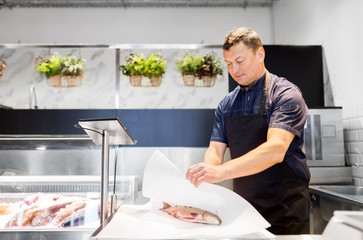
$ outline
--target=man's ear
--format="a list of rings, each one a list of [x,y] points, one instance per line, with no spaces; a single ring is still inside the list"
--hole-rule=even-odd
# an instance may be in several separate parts
[[[261,62],[263,62],[265,57],[265,52],[263,47],[261,47],[257,50],[258,60]]]

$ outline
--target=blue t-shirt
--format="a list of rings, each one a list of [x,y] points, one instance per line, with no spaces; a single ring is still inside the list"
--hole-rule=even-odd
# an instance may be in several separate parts
[[[280,128],[288,131],[294,134],[295,136],[286,153],[285,159],[291,168],[301,177],[309,181],[310,179],[310,172],[306,163],[306,157],[302,150],[304,139],[304,127],[308,112],[307,106],[303,98],[300,90],[297,86],[283,78],[270,73],[270,79],[266,96],[265,111],[269,128]],[[241,116],[247,114],[258,114],[260,109],[260,101],[263,93],[265,74],[251,87],[247,91],[238,86],[223,99],[219,104],[215,112],[215,118],[211,140],[221,142],[228,144],[226,133],[226,119],[230,116]]]

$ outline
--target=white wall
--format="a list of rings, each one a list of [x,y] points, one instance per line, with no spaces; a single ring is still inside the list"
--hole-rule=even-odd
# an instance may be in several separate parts
[[[345,153],[346,161],[348,165],[352,165],[352,173],[354,185],[363,186],[363,105],[358,105],[354,107],[350,107],[345,110],[344,129],[345,149]]]
[[[362,54],[363,52],[363,28],[360,26],[363,21],[363,1],[359,0],[278,0],[274,6],[273,11],[275,26],[274,42],[277,44],[319,44],[323,46],[328,73],[325,85],[326,90],[331,90],[330,102],[334,105],[343,107],[343,114],[345,151],[346,161],[348,165],[363,164],[363,84],[361,71],[363,64]],[[363,185],[363,168],[353,167],[353,179],[355,185]]]
[[[274,42],[277,44],[318,44],[323,46],[328,72],[328,81],[325,87],[331,87],[332,93],[332,97],[331,102],[336,106],[343,106],[343,109],[358,105],[363,103],[362,91],[363,87],[363,82],[361,79],[361,71],[363,64],[363,59],[360,57],[363,52],[363,28],[360,26],[363,21],[363,1],[358,0],[280,0],[275,3],[273,8],[274,24]]]
[[[196,43],[221,44],[226,33],[235,27],[243,26],[250,26],[258,32],[266,43],[271,43],[271,10],[267,8],[138,8],[28,8],[0,9],[0,43],[87,43]]]
[[[0,85],[0,104],[16,108],[29,108],[28,94],[30,86],[34,85],[37,90],[39,109],[51,109],[64,108],[70,109],[85,108],[115,108],[118,94],[120,108],[215,108],[219,102],[228,92],[228,85],[227,72],[216,81],[216,85],[212,88],[191,88],[185,87],[179,73],[176,72],[174,63],[176,58],[181,56],[189,49],[174,51],[161,51],[164,58],[168,61],[166,73],[160,87],[154,88],[133,88],[126,77],[120,78],[120,93],[116,91],[114,50],[96,49],[25,49],[9,50],[0,48],[0,58],[5,58],[8,64],[8,69],[4,71],[3,79]],[[222,44],[225,34],[236,27],[244,25],[252,27],[260,33],[262,39],[267,43],[271,43],[272,35],[271,8],[127,8],[28,8],[0,9],[0,43],[76,43],[109,44],[128,43],[151,44],[174,44],[178,43],[187,44]],[[49,87],[34,69],[34,60],[39,55],[46,55],[50,52],[60,51],[64,56],[70,52],[76,55],[80,55],[86,59],[86,65],[84,79],[81,87],[69,89],[58,89]],[[130,51],[121,51],[121,65]],[[218,55],[222,57],[220,49],[207,49]],[[142,49],[137,52],[148,52]],[[203,54],[199,50],[196,54]]]

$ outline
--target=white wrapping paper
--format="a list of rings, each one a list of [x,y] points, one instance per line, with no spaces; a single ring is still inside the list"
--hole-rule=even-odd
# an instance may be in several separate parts
[[[151,199],[148,204],[140,206],[122,206],[115,215],[113,219],[99,234],[97,238],[157,239],[226,238],[245,238],[243,237],[265,239],[274,238],[274,235],[265,230],[270,224],[244,199],[229,189],[213,184],[203,183],[196,189],[189,181],[185,179],[185,173],[179,169],[157,149],[150,158],[145,168],[143,183],[143,195]],[[159,210],[162,206],[162,202],[166,202],[172,204],[195,207],[210,211],[218,215],[222,221],[222,225],[213,225],[190,223],[179,220]]]

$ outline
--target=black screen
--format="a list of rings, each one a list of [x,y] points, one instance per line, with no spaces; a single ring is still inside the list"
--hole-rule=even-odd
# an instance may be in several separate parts
[[[271,45],[265,45],[264,47],[266,52],[265,63],[266,68],[272,73],[281,77],[285,77],[285,78],[299,87],[303,94],[303,96],[309,108],[323,107],[324,105],[323,67],[322,52],[322,46],[293,46]],[[237,85],[237,84],[229,74],[229,91],[232,91]]]

